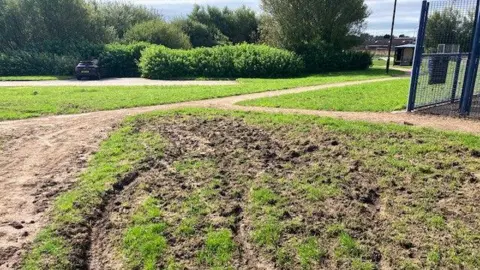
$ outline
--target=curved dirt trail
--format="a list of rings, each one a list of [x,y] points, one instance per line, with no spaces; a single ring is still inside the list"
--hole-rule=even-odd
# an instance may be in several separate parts
[[[390,78],[307,87],[207,100],[165,105],[89,113],[76,115],[56,116],[14,121],[0,122],[0,269],[10,269],[20,256],[22,247],[33,239],[36,233],[45,223],[43,213],[50,205],[56,194],[68,188],[75,180],[78,174],[84,167],[89,156],[97,149],[100,142],[107,137],[108,133],[127,116],[151,111],[172,109],[186,107],[199,107],[283,113],[296,113],[375,122],[404,124],[480,134],[480,122],[469,120],[407,114],[408,113],[370,113],[336,112],[250,107],[244,107],[233,104],[245,100],[266,97],[366,83],[393,80]]]

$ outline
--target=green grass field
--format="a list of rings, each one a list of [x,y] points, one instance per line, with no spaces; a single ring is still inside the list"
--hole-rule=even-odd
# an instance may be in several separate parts
[[[327,84],[338,82],[355,81],[387,77],[381,69],[372,69],[365,71],[347,72],[326,74],[287,79],[238,79],[239,84],[231,86],[172,86],[168,87],[150,86],[111,87],[0,87],[0,120],[10,120],[50,115],[71,114],[143,106],[147,106],[213,98],[290,88],[294,87]]]
[[[88,268],[83,262],[96,261],[105,268],[136,269],[225,269],[248,268],[242,257],[248,254],[250,262],[272,265],[274,269],[421,269],[476,269],[480,268],[478,208],[479,158],[480,141],[477,136],[388,124],[384,125],[345,121],[311,116],[234,112],[200,109],[187,109],[141,115],[130,118],[104,142],[74,186],[57,198],[49,214],[50,223],[37,237],[22,264],[23,269],[65,269]]]
[[[73,78],[70,76],[0,76],[0,81],[39,81],[58,80],[63,80]]]
[[[381,68],[385,69],[386,67],[386,65],[387,61],[380,59],[374,59],[373,62],[373,66],[374,68],[383,69]]]
[[[375,111],[379,112],[401,110],[405,108],[407,102],[409,85],[409,79],[403,79],[385,82],[380,82],[337,88],[333,88],[296,94],[283,95],[277,97],[260,99],[241,102],[239,105],[252,106],[283,108],[292,108],[318,110],[343,111]]]
[[[385,71],[386,67],[387,61],[382,59],[376,58],[374,58],[372,67],[375,68],[380,69],[384,69]],[[407,70],[413,68],[410,66],[393,66],[394,62],[394,58],[392,56],[391,61],[391,63],[390,64],[392,69],[397,69],[395,68],[403,69]]]

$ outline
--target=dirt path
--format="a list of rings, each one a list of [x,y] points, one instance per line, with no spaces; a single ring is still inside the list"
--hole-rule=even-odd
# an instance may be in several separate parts
[[[110,79],[94,80],[87,80],[79,81],[74,79],[68,80],[35,81],[0,81],[0,87],[32,86],[146,86],[150,85],[163,86],[177,86],[200,85],[206,86],[223,85],[234,85],[238,82],[225,80],[221,81],[207,80],[203,81],[199,80],[180,80],[176,81],[172,80],[152,80],[141,78],[108,78]]]
[[[9,269],[13,262],[17,261],[22,246],[30,242],[36,233],[44,224],[43,214],[56,194],[68,188],[85,165],[88,157],[97,149],[99,144],[126,116],[158,110],[163,110],[186,107],[205,107],[251,111],[286,113],[298,113],[354,120],[359,120],[384,123],[397,123],[480,134],[480,122],[470,120],[414,115],[403,113],[368,113],[334,112],[269,108],[244,107],[233,104],[241,101],[258,98],[345,86],[364,83],[393,80],[389,78],[357,82],[340,83],[320,86],[306,87],[208,100],[156,106],[89,113],[85,114],[47,117],[14,121],[0,122],[0,193],[0,269]]]

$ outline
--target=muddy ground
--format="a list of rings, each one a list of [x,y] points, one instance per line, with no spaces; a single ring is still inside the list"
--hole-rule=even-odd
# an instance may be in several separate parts
[[[0,269],[10,269],[13,264],[17,262],[27,244],[31,242],[37,232],[45,223],[44,213],[54,198],[60,193],[68,189],[75,182],[79,171],[84,168],[89,156],[96,150],[99,141],[105,139],[113,125],[98,126],[89,130],[90,122],[68,121],[65,118],[65,122],[53,124],[39,121],[35,127],[24,126],[19,123],[13,129],[0,129],[0,178],[1,182],[0,199]]]
[[[161,235],[166,239],[167,246],[156,260],[156,268],[163,269],[273,269],[390,269],[460,268],[478,266],[478,213],[480,189],[478,175],[478,152],[456,144],[447,143],[444,148],[426,140],[424,136],[408,132],[377,134],[357,134],[328,130],[313,124],[269,126],[253,125],[231,117],[204,118],[195,116],[174,116],[138,122],[138,132],[153,131],[161,135],[168,143],[162,154],[151,156],[140,170],[129,175],[130,179],[106,199],[107,204],[87,227],[67,228],[63,233],[78,243],[73,259],[81,268],[96,269],[121,269],[142,267],[142,258],[126,258],[124,239],[126,231],[132,226],[132,216],[146,198],[155,198],[162,214],[149,222],[166,225]],[[212,260],[203,259],[209,232],[229,231],[234,245],[223,258],[212,256]]]

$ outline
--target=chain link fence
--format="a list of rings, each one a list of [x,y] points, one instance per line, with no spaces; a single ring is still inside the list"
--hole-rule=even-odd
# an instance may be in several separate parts
[[[478,17],[478,0],[451,0],[433,1],[424,1],[422,8],[422,17],[420,21],[419,37],[417,43],[412,76],[412,82],[408,110],[421,112],[453,116],[464,115],[469,115],[473,117],[480,117],[480,82],[470,84],[473,70],[473,83],[478,72],[478,55],[473,52],[475,43],[473,39]],[[466,110],[464,99],[471,101],[471,107]]]

